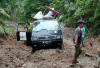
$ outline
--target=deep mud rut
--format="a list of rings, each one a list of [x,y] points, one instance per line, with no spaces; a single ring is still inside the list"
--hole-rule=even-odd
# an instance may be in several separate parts
[[[64,45],[64,49],[62,50],[55,48],[56,49],[52,48],[49,48],[45,49],[41,48],[41,49],[36,51],[35,53],[30,53],[32,52],[32,48],[29,46],[25,46],[27,45],[23,42],[20,42],[16,41],[16,38],[12,36],[7,36],[7,39],[5,39],[1,38],[0,41],[0,68],[71,68],[70,66],[71,64],[72,59],[74,52],[74,47],[72,41],[72,40],[74,29],[69,28],[65,27],[67,28],[62,28],[63,30]],[[78,60],[80,62],[74,67],[73,68],[94,68],[94,66],[96,63],[96,58],[94,57],[89,57],[85,56],[85,53],[89,53],[94,55],[98,55],[97,54],[100,49],[100,44],[96,39],[92,38],[90,38],[86,37],[85,42],[85,46],[86,47],[82,48],[83,52],[80,56]],[[93,46],[90,46],[90,42],[94,43],[93,44]],[[14,35],[15,37],[15,32]]]

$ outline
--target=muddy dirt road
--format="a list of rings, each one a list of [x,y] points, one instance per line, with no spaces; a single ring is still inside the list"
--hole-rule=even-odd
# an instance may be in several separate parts
[[[72,41],[73,33],[74,29],[69,28],[65,27],[67,28],[63,28],[64,48],[63,50],[60,50],[56,48],[54,49],[50,48],[46,49],[41,48],[43,49],[38,50],[34,53],[30,53],[32,52],[32,48],[29,46],[25,46],[27,45],[23,43],[25,42],[20,42],[16,41],[16,38],[12,36],[7,36],[7,39],[6,40],[2,38],[0,40],[0,68],[70,68],[71,62],[73,55],[74,51],[74,47]],[[85,56],[85,53],[94,54],[92,55],[97,55],[97,54],[100,49],[100,44],[96,39],[92,38],[90,38],[86,37],[85,40],[85,46],[86,47],[82,48],[83,52],[80,56],[78,60],[79,61],[78,65],[72,68],[94,68],[94,66],[96,62],[96,58],[90,57]],[[93,46],[90,46],[90,42],[93,42]]]

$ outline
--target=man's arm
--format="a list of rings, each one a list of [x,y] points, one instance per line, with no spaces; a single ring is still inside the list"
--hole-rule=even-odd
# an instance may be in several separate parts
[[[77,46],[78,42],[78,35],[76,35],[75,38],[75,48]]]

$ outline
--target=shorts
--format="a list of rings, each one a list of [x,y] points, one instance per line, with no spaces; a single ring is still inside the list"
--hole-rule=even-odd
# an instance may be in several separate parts
[[[74,53],[75,58],[78,58],[79,56],[82,52],[80,45],[77,45],[75,49],[75,55]]]

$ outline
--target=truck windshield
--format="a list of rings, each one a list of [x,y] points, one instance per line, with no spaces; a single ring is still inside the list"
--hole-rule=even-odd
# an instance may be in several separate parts
[[[33,31],[48,30],[60,30],[61,29],[59,24],[58,21],[36,21],[38,22],[34,22],[33,25]]]

